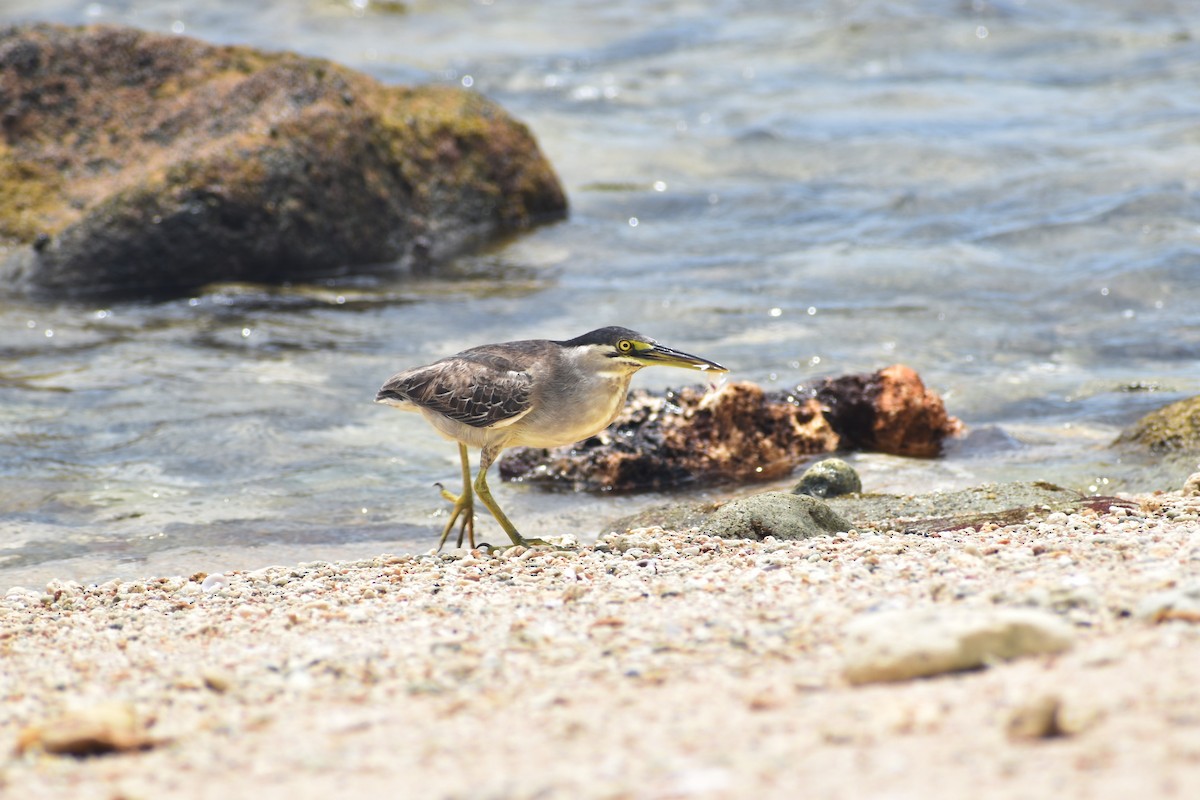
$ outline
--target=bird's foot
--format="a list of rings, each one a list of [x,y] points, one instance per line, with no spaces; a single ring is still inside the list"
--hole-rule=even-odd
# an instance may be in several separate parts
[[[500,553],[516,547],[541,547],[564,551],[576,549],[577,545],[573,542],[558,542],[546,540],[539,538],[528,538],[519,536],[514,538],[512,544],[500,545],[492,545],[486,542],[479,543],[479,548],[493,553]]]
[[[437,550],[441,550],[454,527],[455,523],[459,521],[459,531],[456,547],[462,547],[465,536],[471,548],[475,548],[474,523],[474,498],[472,492],[466,491],[460,495],[454,495],[438,483],[438,487],[443,498],[453,504],[450,517],[445,526]]]
[[[518,540],[514,541],[513,546],[521,545],[527,547],[539,546],[554,547],[555,545],[548,541],[538,538],[532,538],[518,537]]]

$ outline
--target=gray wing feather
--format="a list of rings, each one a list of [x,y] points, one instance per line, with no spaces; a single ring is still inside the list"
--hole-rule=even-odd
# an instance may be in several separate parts
[[[471,351],[394,375],[380,390],[376,400],[405,400],[459,422],[478,428],[486,428],[513,422],[531,409],[532,376],[510,358],[482,351]]]

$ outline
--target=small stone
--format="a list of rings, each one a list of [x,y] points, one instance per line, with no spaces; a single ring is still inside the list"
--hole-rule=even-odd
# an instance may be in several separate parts
[[[216,573],[205,576],[201,585],[202,591],[206,593],[212,593],[217,591],[226,586],[228,582],[226,577],[222,574]]]
[[[1083,732],[1098,721],[1100,714],[1097,709],[1077,702],[1068,703],[1062,698],[1053,694],[1046,694],[1034,698],[1018,706],[1009,717],[1006,727],[1007,736],[1014,741],[1030,741],[1073,736]]]
[[[1183,497],[1196,497],[1200,496],[1200,471],[1190,475],[1185,482],[1182,491]]]
[[[792,490],[794,494],[808,495],[819,498],[831,497],[862,492],[861,479],[855,469],[842,459],[828,458],[814,464],[805,471],[800,480]]]
[[[522,545],[514,545],[507,548],[502,551],[501,558],[505,560],[511,560],[520,558],[529,548]]]
[[[214,669],[211,669],[206,671],[201,675],[204,686],[210,690],[219,694],[227,692],[234,685],[234,679],[232,675],[226,671]]]
[[[588,594],[589,588],[581,584],[576,584],[567,587],[563,592],[561,598],[563,603],[578,601]]]
[[[1070,627],[1056,616],[1036,610],[938,607],[869,614],[852,621],[847,630],[848,643],[843,675],[852,683],[891,682],[979,668],[1023,656],[1059,653],[1071,647],[1073,639]]]
[[[159,743],[147,734],[145,721],[139,719],[131,704],[114,702],[68,712],[41,725],[30,726],[19,732],[16,750],[18,754],[34,751],[73,756],[88,756],[147,749]]]
[[[14,586],[9,588],[5,594],[5,601],[21,603],[37,603],[42,594],[25,587],[18,586]]]
[[[1191,584],[1186,586],[1158,592],[1145,597],[1137,606],[1136,614],[1139,618],[1155,623],[1171,621],[1200,622],[1200,584]]]
[[[1008,738],[1016,740],[1033,740],[1053,738],[1065,735],[1059,723],[1059,713],[1062,706],[1061,700],[1057,696],[1048,695],[1039,697],[1015,709],[1009,718],[1006,726]]]

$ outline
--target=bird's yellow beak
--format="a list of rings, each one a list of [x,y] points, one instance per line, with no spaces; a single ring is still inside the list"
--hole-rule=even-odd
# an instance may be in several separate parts
[[[728,369],[715,362],[654,343],[637,343],[635,357],[648,366],[667,366],[687,368],[718,373],[727,373]]]

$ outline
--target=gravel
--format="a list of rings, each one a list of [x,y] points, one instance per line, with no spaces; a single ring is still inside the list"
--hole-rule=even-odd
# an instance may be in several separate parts
[[[1132,498],[1131,508],[1034,516],[1022,523],[916,535],[867,528],[797,541],[723,539],[693,530],[640,529],[583,547],[408,555],[81,586],[67,581],[7,590],[0,606],[0,795],[47,798],[307,798],[369,795],[458,798],[829,797],[1200,796],[1200,616],[1189,612],[1200,567],[1200,498],[1175,493]],[[1069,632],[1070,649],[1053,647],[933,672],[932,677],[881,684],[852,684],[853,633],[872,619],[894,619],[900,641],[905,620],[1034,614]],[[71,743],[72,730],[87,731],[87,747]]]

